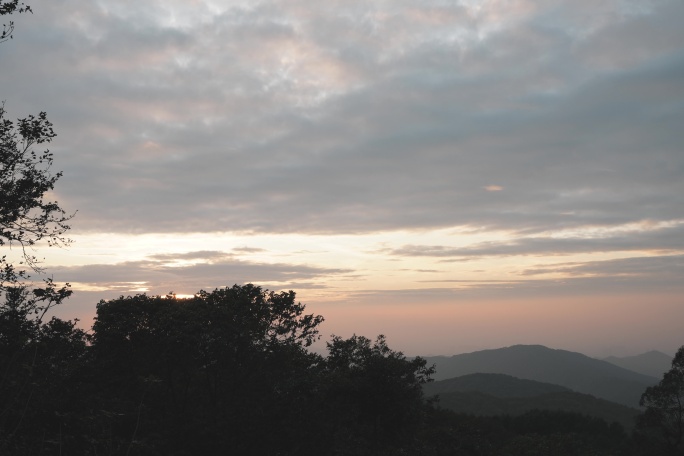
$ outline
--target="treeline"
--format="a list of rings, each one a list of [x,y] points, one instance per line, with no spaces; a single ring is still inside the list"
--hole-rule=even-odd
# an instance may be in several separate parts
[[[0,455],[496,455],[595,455],[644,454],[618,425],[578,414],[536,411],[517,417],[478,418],[441,410],[423,396],[421,385],[435,372],[422,358],[409,359],[388,347],[382,335],[374,341],[356,335],[348,339],[334,337],[327,343],[328,355],[322,356],[307,349],[317,338],[322,317],[306,313],[303,305],[296,302],[294,292],[272,293],[253,285],[235,286],[184,298],[139,295],[99,302],[93,330],[85,333],[72,322],[55,318],[43,323],[41,301],[25,288],[9,289],[0,310]]]
[[[201,293],[190,299],[140,295],[99,303],[92,333],[85,333],[72,323],[55,318],[43,324],[35,315],[37,306],[26,289],[10,293],[0,309],[0,454],[184,455],[393,454],[414,444],[421,423],[422,397],[421,385],[433,371],[419,358],[411,360],[388,348],[382,336],[373,342],[363,337],[330,340],[326,358],[306,350],[316,340],[321,317],[304,313],[304,306],[296,302],[294,293],[272,293],[250,284]]]

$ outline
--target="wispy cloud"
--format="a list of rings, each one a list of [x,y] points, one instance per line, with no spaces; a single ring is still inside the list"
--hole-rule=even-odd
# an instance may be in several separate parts
[[[208,260],[225,259],[231,255],[220,251],[192,251],[194,252],[177,253],[155,254],[149,255],[149,260],[164,261],[170,261],[170,262],[182,260]]]
[[[659,226],[641,225],[640,229],[629,229],[610,232],[592,231],[583,236],[566,236],[522,237],[510,240],[482,242],[461,247],[454,247],[439,245],[407,245],[397,248],[385,248],[379,252],[395,256],[418,257],[432,257],[445,258],[532,255],[567,255],[585,253],[628,252],[632,251],[655,252],[684,252],[684,224],[678,222],[673,225]]]
[[[523,271],[523,275],[536,275],[554,273],[560,273],[573,277],[590,277],[594,276],[615,277],[653,281],[660,283],[665,282],[675,283],[674,281],[684,273],[684,255],[668,255],[663,256],[637,257],[586,262],[564,263],[530,268]]]
[[[279,288],[319,288],[325,286],[322,281],[331,277],[344,276],[352,272],[348,269],[319,267],[300,264],[272,263],[263,263],[240,260],[222,252],[201,251],[172,254],[160,254],[150,255],[146,260],[124,262],[113,264],[90,264],[78,266],[58,266],[51,268],[63,281],[75,282],[75,288],[90,289],[133,291],[145,290],[155,293],[165,293],[171,291],[186,293],[193,293],[201,289],[214,288],[221,285],[229,286],[235,283],[246,283],[251,282],[270,285]]]

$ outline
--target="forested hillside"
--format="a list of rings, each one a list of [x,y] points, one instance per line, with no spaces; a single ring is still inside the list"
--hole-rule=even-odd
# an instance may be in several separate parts
[[[439,406],[455,412],[481,416],[518,416],[534,410],[557,411],[582,414],[604,420],[608,423],[618,422],[625,430],[631,430],[635,424],[639,410],[588,395],[575,392],[561,386],[521,379],[501,374],[472,374],[464,376],[425,384],[423,389],[426,396],[438,395]]]
[[[641,395],[646,387],[656,384],[658,379],[624,369],[604,361],[594,359],[582,354],[563,350],[552,349],[539,345],[518,345],[509,347],[491,350],[486,350],[447,357],[427,357],[428,363],[434,363],[437,367],[436,379],[441,380],[476,373],[493,373],[506,374],[519,378],[560,385],[581,393],[588,394],[631,407],[637,407]]]

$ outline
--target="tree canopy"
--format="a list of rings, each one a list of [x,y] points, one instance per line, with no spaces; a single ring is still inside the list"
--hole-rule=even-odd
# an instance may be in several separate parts
[[[673,359],[671,369],[665,373],[659,383],[646,389],[641,398],[640,405],[646,409],[638,421],[638,430],[642,439],[648,442],[647,444],[663,454],[684,455],[684,345],[677,352]]]
[[[87,444],[61,448],[78,453],[146,454],[208,454],[281,455],[374,454],[411,447],[420,423],[420,410],[423,405],[421,385],[433,371],[419,358],[410,360],[389,348],[381,336],[372,345],[367,338],[354,336],[346,340],[335,336],[329,344],[327,358],[307,350],[317,338],[322,316],[307,313],[292,291],[275,293],[249,284],[199,292],[192,298],[138,295],[99,302],[85,369],[81,374],[80,389],[91,392],[86,411],[65,413],[64,425],[90,436]]]

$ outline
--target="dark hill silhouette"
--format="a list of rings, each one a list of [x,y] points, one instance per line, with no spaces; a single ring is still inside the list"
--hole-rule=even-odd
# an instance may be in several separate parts
[[[522,379],[503,374],[485,374],[479,373],[428,383],[422,386],[426,397],[439,395],[439,406],[456,412],[482,416],[510,415],[515,417],[536,409],[572,412],[600,418],[610,423],[614,421],[629,429],[633,428],[635,417],[640,413],[637,409],[572,391],[563,386]]]
[[[663,374],[670,370],[673,357],[664,353],[654,350],[638,355],[626,357],[617,357],[613,356],[603,359],[606,361],[617,366],[657,378],[662,378]]]
[[[475,391],[466,392],[449,392],[439,393],[438,406],[459,413],[463,413],[478,416],[498,416],[503,415],[518,416],[534,410],[545,410],[577,413],[603,419],[608,423],[617,422],[627,430],[631,430],[634,426],[636,417],[640,413],[636,409],[588,395],[570,391],[550,393],[529,397],[499,397]]]
[[[486,350],[447,357],[443,356],[426,357],[428,364],[436,364],[437,370],[434,380],[441,380],[476,373],[497,373],[510,375],[519,378],[560,385],[580,393],[588,394],[631,407],[637,407],[642,393],[649,386],[656,384],[659,379],[634,372],[601,360],[594,359],[582,354],[563,350],[552,349],[539,345],[518,345],[499,349]]]
[[[532,397],[550,393],[567,392],[571,391],[568,388],[558,385],[517,378],[506,374],[494,374],[476,373],[429,383],[423,385],[423,391],[428,396],[445,393],[458,392],[478,392],[501,398],[514,397]]]

